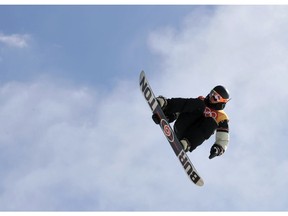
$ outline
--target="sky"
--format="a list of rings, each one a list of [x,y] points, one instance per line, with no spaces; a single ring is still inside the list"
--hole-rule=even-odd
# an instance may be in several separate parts
[[[12,6],[0,5],[0,14],[0,211],[7,211],[288,211],[287,185],[288,181],[287,115],[288,93],[286,85],[288,78],[288,8],[284,5],[278,6],[172,5],[168,6],[128,5],[102,5]],[[229,90],[232,99],[225,108],[230,120],[230,144],[223,156],[208,160],[209,151],[215,140],[214,135],[202,145],[188,155],[206,183],[203,187],[198,187],[190,182],[160,129],[151,119],[151,112],[142,95],[138,83],[140,71],[144,69],[155,94],[167,97],[191,97],[206,96],[215,85],[222,84]]]

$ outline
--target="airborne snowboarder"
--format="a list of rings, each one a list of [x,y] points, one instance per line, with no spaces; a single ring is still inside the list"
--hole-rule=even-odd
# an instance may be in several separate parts
[[[192,151],[206,140],[216,131],[216,140],[212,147],[211,147],[209,159],[222,155],[226,151],[229,140],[229,129],[228,122],[229,120],[227,115],[223,110],[226,104],[229,100],[229,92],[225,87],[218,85],[212,89],[210,93],[206,97],[200,96],[197,98],[171,98],[169,99],[158,95],[157,100],[170,123],[175,121],[174,128],[177,137],[182,145],[185,152]],[[160,121],[157,114],[153,114],[152,118],[155,123],[159,125]]]

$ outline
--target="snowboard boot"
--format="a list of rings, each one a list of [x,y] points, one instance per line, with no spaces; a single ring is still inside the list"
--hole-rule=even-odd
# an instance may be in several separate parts
[[[159,96],[156,98],[158,103],[160,106],[163,111],[166,107],[167,105],[167,99],[163,96],[159,95],[161,96]]]
[[[189,151],[191,147],[189,141],[188,140],[184,138],[185,139],[180,140],[180,142],[182,146],[184,151],[187,152]]]

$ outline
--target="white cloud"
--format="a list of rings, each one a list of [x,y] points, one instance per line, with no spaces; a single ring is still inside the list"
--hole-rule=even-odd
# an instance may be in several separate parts
[[[193,97],[207,94],[211,88],[218,84],[224,84],[230,91],[232,99],[227,106],[227,111],[230,116],[231,140],[230,147],[224,157],[213,161],[213,165],[205,166],[200,170],[213,173],[207,179],[208,185],[214,182],[216,187],[221,187],[221,192],[229,201],[229,206],[221,206],[220,202],[223,197],[209,197],[215,201],[213,209],[266,210],[288,210],[284,203],[288,196],[283,192],[278,193],[288,183],[288,178],[279,173],[286,173],[287,156],[282,153],[288,136],[285,134],[287,114],[286,108],[287,104],[286,100],[288,93],[286,88],[288,61],[286,57],[288,53],[288,44],[284,36],[288,34],[288,18],[287,7],[247,6],[236,6],[234,7],[220,7],[213,13],[207,13],[206,17],[192,15],[185,20],[185,25],[179,30],[168,28],[151,34],[150,43],[154,51],[164,59],[161,66],[164,71],[154,76],[161,82],[158,88],[158,93],[168,97],[176,96]],[[232,201],[229,197],[237,199]],[[273,197],[277,197],[276,201]]]
[[[153,191],[158,172],[158,166],[153,158],[163,158],[163,155],[157,155],[160,151],[160,146],[153,146],[153,137],[146,135],[155,127],[147,116],[150,112],[147,108],[136,83],[132,85],[128,82],[120,83],[112,93],[102,96],[94,89],[68,87],[60,84],[40,81],[32,83],[8,83],[0,87],[0,99],[1,103],[0,114],[1,121],[0,152],[1,162],[6,165],[1,168],[3,177],[0,181],[0,210],[112,210],[127,209],[133,210],[149,208],[153,209],[153,203],[145,202],[148,197],[147,190]],[[153,128],[144,126],[145,122]],[[143,184],[148,184],[144,189]]]
[[[13,47],[20,48],[24,48],[28,46],[28,42],[30,38],[30,36],[26,34],[20,35],[22,34],[16,34],[6,35],[2,33],[0,33],[0,42],[6,45]]]

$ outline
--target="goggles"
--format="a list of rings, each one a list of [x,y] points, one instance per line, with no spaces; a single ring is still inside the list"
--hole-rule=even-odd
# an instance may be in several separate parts
[[[214,90],[212,90],[209,95],[209,99],[211,103],[226,103],[230,100],[229,99],[225,99],[219,94]]]

